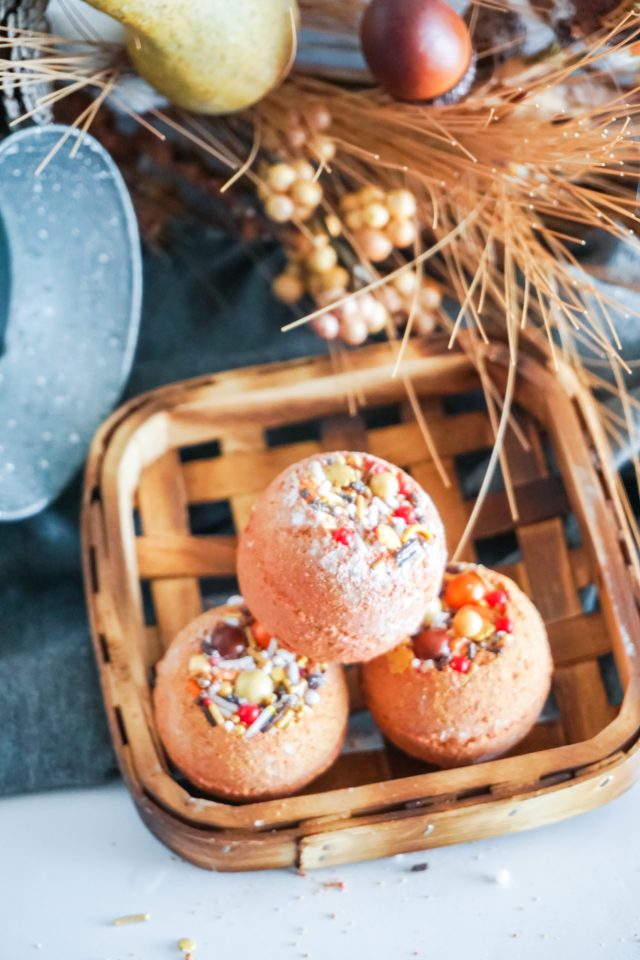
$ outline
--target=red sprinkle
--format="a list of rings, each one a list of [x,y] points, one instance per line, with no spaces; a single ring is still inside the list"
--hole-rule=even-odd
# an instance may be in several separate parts
[[[408,526],[417,523],[417,513],[413,506],[409,504],[404,504],[396,509],[393,514],[394,516],[403,520]]]
[[[387,467],[383,464],[377,461],[367,459],[364,464],[365,470],[371,476],[379,474],[386,471]]]
[[[455,671],[464,674],[469,672],[471,665],[470,659],[464,656],[453,656],[449,661],[449,666]]]
[[[206,697],[202,697],[201,700],[201,704],[206,707],[210,706],[212,702],[211,698]]]
[[[260,714],[260,707],[255,704],[243,704],[238,709],[238,716],[241,722],[250,725],[257,719]]]
[[[497,590],[491,591],[486,594],[484,599],[490,607],[504,607],[508,601],[508,595],[506,591],[498,588]]]
[[[335,530],[332,533],[333,538],[336,542],[348,547],[352,544],[354,536],[354,532],[350,529],[346,527],[340,527]]]
[[[501,616],[497,618],[494,624],[496,631],[501,632],[509,633],[513,633],[514,629],[514,625],[512,620],[505,616]]]

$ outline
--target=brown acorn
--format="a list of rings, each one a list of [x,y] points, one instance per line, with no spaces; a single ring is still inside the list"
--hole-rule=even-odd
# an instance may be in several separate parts
[[[468,92],[475,70],[475,57],[469,29],[462,18],[442,0],[371,0],[363,16],[360,33],[364,56],[374,77],[388,93],[400,100],[415,101],[434,101],[460,89],[459,97]]]

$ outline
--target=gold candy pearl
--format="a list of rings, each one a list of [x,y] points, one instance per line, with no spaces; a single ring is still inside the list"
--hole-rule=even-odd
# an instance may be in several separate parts
[[[268,198],[265,204],[265,212],[269,218],[278,223],[284,223],[290,220],[295,214],[295,205],[293,201],[290,197],[280,194],[276,194]]]
[[[471,640],[478,638],[483,632],[485,625],[484,618],[472,608],[467,606],[460,609],[456,614],[452,623],[454,631],[458,637],[466,637]]]
[[[337,254],[335,248],[331,246],[322,246],[312,252],[307,259],[307,265],[309,269],[319,273],[325,273],[333,268],[337,263]]]
[[[387,204],[390,214],[397,219],[408,219],[416,216],[417,206],[415,197],[411,191],[404,189],[398,189],[390,192],[387,197]]]
[[[272,286],[272,291],[277,298],[286,304],[292,305],[302,298],[305,292],[305,286],[303,282],[300,278],[286,271],[274,279]]]
[[[246,700],[252,703],[260,703],[273,693],[274,685],[271,677],[263,671],[258,669],[241,672],[235,680],[234,691],[237,696]]]
[[[277,163],[268,168],[266,176],[267,183],[271,189],[279,193],[285,193],[296,182],[297,176],[295,169],[292,165],[285,163]]]
[[[399,490],[399,483],[395,475],[387,471],[374,475],[369,482],[370,488],[374,494],[384,500],[387,500],[396,496]]]
[[[223,697],[227,697],[233,692],[233,688],[231,683],[225,680],[220,686],[218,690],[219,695]]]

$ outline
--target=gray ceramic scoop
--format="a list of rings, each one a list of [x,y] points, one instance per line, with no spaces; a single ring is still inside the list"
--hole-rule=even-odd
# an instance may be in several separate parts
[[[117,401],[132,364],[140,317],[142,280],[140,247],[136,219],[128,192],[111,157],[92,136],[85,136],[77,146],[79,135],[75,130],[38,175],[38,167],[69,128],[53,125],[20,131],[0,143],[0,520],[15,520],[35,514],[55,498],[83,463],[92,434]]]

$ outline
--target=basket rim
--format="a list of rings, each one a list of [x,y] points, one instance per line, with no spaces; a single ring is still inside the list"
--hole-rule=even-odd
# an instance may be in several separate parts
[[[624,632],[628,681],[619,715],[592,739],[528,753],[527,784],[521,780],[522,757],[509,757],[451,771],[434,771],[387,781],[276,800],[251,802],[238,806],[220,801],[193,797],[166,772],[161,752],[151,736],[147,749],[157,754],[149,774],[137,743],[123,744],[113,716],[125,689],[138,701],[138,713],[131,726],[138,730],[154,720],[141,702],[140,677],[132,676],[127,663],[112,663],[110,671],[100,669],[102,687],[116,753],[130,790],[140,791],[184,823],[206,829],[259,832],[264,826],[281,831],[296,823],[322,822],[327,818],[354,817],[387,810],[425,798],[446,800],[452,793],[452,779],[458,784],[453,792],[468,792],[488,784],[494,789],[511,783],[532,795],[540,791],[540,778],[569,771],[578,776],[580,771],[625,753],[640,736],[640,634],[637,608],[623,601],[624,588],[610,580]],[[172,437],[162,415],[182,396],[179,407],[193,411],[211,406],[234,418],[265,405],[270,389],[286,385],[294,396],[301,385],[319,381],[337,394],[346,384],[346,373],[336,373],[326,359],[312,357],[244,368],[196,378],[153,390],[125,404],[104,423],[93,441],[86,474],[82,526],[83,566],[94,648],[100,666],[101,611],[93,586],[96,563],[112,589],[127,586],[122,573],[132,561],[122,543],[107,536],[107,530],[130,504],[123,504],[122,462],[134,447],[139,431],[155,423],[168,450]],[[605,462],[606,454],[591,407],[594,403],[571,369],[562,363],[558,376],[542,366],[537,359],[521,357],[519,375],[521,389],[533,390],[535,403],[548,409],[550,404],[576,402],[583,413],[585,430]],[[406,376],[428,380],[433,361],[450,375],[474,369],[468,357],[458,351],[444,355],[442,342],[425,347],[412,344],[405,359]],[[379,379],[387,376],[393,362],[385,345],[360,349],[353,357],[358,362],[348,376],[368,378],[374,369]],[[504,347],[495,344],[485,351],[485,361],[504,372],[510,359]],[[621,552],[616,576],[629,577]],[[607,494],[615,502],[618,493],[609,481]],[[633,585],[629,580],[626,593],[631,594]]]

